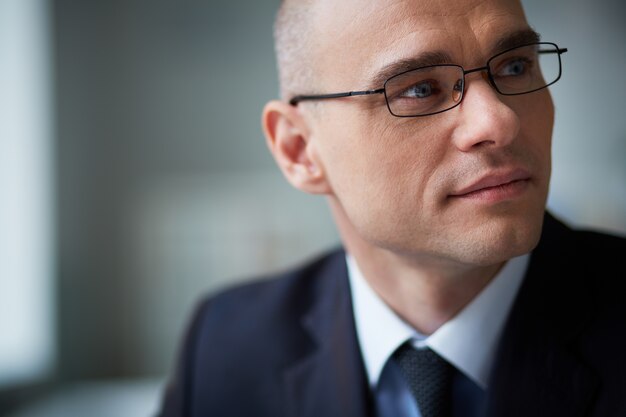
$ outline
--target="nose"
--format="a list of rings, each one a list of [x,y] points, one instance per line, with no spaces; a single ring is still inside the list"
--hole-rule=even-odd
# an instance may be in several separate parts
[[[501,100],[502,96],[498,94],[484,77],[472,77],[472,80],[466,83],[466,88],[463,99],[458,109],[459,113],[459,121],[453,134],[452,141],[457,148],[465,153],[480,147],[503,147],[509,145],[518,135],[520,128],[520,121],[516,112]]]

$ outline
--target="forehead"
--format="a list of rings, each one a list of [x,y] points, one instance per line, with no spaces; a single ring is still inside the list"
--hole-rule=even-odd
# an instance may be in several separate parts
[[[466,65],[482,65],[500,39],[508,35],[528,28],[521,4],[516,0],[345,0],[339,2],[332,0],[320,0],[315,16],[318,73],[338,87],[344,82],[348,83],[357,79],[364,79],[377,70],[397,60],[410,59],[418,55],[433,51],[443,51],[455,59],[455,63]],[[346,88],[357,88],[353,85]]]

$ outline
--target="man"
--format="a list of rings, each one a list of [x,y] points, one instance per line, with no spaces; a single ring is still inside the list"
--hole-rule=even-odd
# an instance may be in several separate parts
[[[163,416],[626,416],[625,295],[624,240],[587,232],[573,232],[544,212],[550,176],[550,150],[554,111],[547,86],[560,78],[562,47],[541,41],[528,24],[518,0],[397,0],[375,1],[285,0],[275,22],[282,100],[269,102],[263,111],[263,124],[269,148],[288,181],[302,191],[326,196],[345,248],[296,271],[271,280],[228,291],[201,304],[188,331],[177,370],[164,400]]]

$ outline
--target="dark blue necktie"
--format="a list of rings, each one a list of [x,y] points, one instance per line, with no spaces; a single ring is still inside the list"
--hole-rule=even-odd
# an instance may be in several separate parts
[[[407,342],[398,348],[393,357],[407,383],[410,390],[417,402],[422,417],[450,417],[452,412],[452,381],[454,374],[454,368],[447,362],[429,348],[417,349]]]

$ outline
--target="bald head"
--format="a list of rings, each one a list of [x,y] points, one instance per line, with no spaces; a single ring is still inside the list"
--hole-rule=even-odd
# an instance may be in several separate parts
[[[274,26],[274,36],[281,97],[287,99],[293,95],[310,90],[310,86],[313,82],[312,51],[314,47],[313,6],[316,0],[282,0],[276,18]]]

